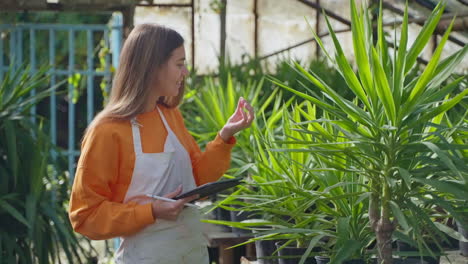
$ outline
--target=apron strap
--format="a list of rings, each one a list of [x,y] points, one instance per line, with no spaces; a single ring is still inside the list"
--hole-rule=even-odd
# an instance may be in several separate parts
[[[132,118],[131,120],[132,132],[134,149],[135,153],[142,153],[142,147],[140,134],[139,127],[140,125],[137,123],[136,118]]]
[[[162,120],[168,134],[167,137],[165,144],[165,151],[167,151],[171,152],[175,150],[176,146],[177,145],[173,142],[180,142],[175,134],[170,127],[163,113],[159,108],[160,107],[155,107],[158,109],[161,119]]]
[[[142,146],[140,132],[139,128],[141,125],[137,122],[136,118],[132,118],[131,120],[133,139],[133,141],[135,153],[142,153]],[[168,133],[168,137],[175,137],[174,133],[171,129],[164,115],[161,110],[157,107],[156,107],[158,110],[161,118],[166,129]],[[168,148],[172,149],[172,146]],[[166,143],[170,143],[170,140],[169,142]]]
[[[165,118],[164,114],[162,112],[159,108],[160,107],[156,107],[158,110],[160,114],[160,116],[168,133],[169,134],[173,134],[173,132],[170,127],[166,119]]]

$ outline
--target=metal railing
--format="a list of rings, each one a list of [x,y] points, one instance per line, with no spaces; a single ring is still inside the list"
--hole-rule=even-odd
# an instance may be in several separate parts
[[[38,44],[48,47],[48,58],[47,62],[49,66],[48,73],[51,87],[56,85],[58,81],[66,78],[70,80],[77,74],[86,79],[86,119],[87,123],[91,122],[95,114],[94,91],[97,88],[94,81],[96,77],[105,79],[105,90],[109,91],[112,77],[111,67],[117,68],[122,41],[123,22],[121,13],[114,13],[108,25],[79,24],[0,24],[0,80],[2,80],[5,73],[11,67],[18,69],[22,64],[28,64],[32,75],[36,72],[41,63],[37,60],[39,56],[45,56],[37,51]],[[68,160],[68,170],[70,177],[70,182],[73,182],[76,159],[80,153],[76,148],[76,106],[72,98],[76,88],[72,82],[67,82],[68,113],[67,122],[68,127],[66,153]],[[57,124],[57,96],[54,92],[49,98],[50,116],[50,137],[53,144],[57,144],[58,129]],[[96,55],[94,51],[95,47],[94,33],[102,37],[104,48],[109,49],[104,58],[102,67],[95,67]],[[67,34],[67,55],[68,59],[63,65],[56,62],[57,48],[64,44],[57,41],[57,34]],[[76,53],[77,49],[86,49],[86,59],[76,61]],[[76,34],[87,34],[85,43],[76,43]],[[79,69],[75,67],[76,63],[82,63],[86,65],[85,69]],[[36,113],[36,106],[32,110],[33,118]],[[46,41],[49,43],[38,43],[38,41]],[[58,153],[53,153],[54,158]]]

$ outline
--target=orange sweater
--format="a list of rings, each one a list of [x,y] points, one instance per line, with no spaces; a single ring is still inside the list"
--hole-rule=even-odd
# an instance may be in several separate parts
[[[152,212],[151,204],[140,205],[132,202],[124,204],[123,201],[130,183],[133,172],[135,157],[130,121],[113,121],[99,124],[90,131],[88,135],[83,141],[81,154],[78,164],[71,195],[69,217],[74,230],[92,239],[106,239],[134,234],[149,225],[155,222]],[[205,152],[201,152],[200,148],[185,127],[182,115],[178,109],[171,109],[159,106],[174,133],[190,155],[196,184],[199,185],[219,179],[230,166],[231,152],[236,140],[232,137],[228,142],[224,142],[219,135],[207,145]],[[167,133],[159,114],[156,110],[141,114],[137,116],[138,123],[142,125],[140,130],[143,152],[148,153],[157,153],[163,151]]]

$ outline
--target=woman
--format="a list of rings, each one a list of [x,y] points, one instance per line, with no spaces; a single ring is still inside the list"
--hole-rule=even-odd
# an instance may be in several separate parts
[[[169,202],[148,198],[147,193],[172,198],[199,185],[219,179],[229,167],[231,150],[235,143],[234,134],[250,126],[254,118],[253,108],[242,97],[234,113],[203,153],[185,127],[182,116],[177,107],[184,93],[184,78],[189,74],[185,65],[185,54],[182,37],[173,30],[159,25],[146,24],[135,27],[128,37],[121,52],[120,64],[115,76],[109,102],[88,127],[82,142],[82,149],[72,190],[69,213],[74,230],[92,239],[98,240],[121,237],[121,244],[116,255],[116,263],[197,263],[208,263],[207,248],[201,231],[199,210],[183,205],[197,198],[193,196],[173,202]]]

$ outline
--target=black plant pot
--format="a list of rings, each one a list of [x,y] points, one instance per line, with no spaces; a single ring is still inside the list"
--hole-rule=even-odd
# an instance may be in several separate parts
[[[401,241],[397,241],[397,248],[399,252],[412,251],[416,252],[419,250],[418,249],[406,243]],[[426,263],[429,264],[439,264],[440,260],[440,256],[434,256],[436,257],[430,256],[423,256],[422,260]],[[421,263],[421,258],[418,256],[410,256],[412,257],[407,257],[403,260],[409,262],[403,262],[406,263]],[[437,246],[435,246],[431,247],[432,252],[433,251],[437,254],[438,249],[439,250]]]
[[[468,242],[459,241],[460,252],[462,256],[468,257]],[[468,239],[468,230],[464,228],[462,224],[457,221],[457,225],[458,231],[461,235],[462,234],[465,239]]]
[[[278,263],[281,264],[298,264],[302,256],[308,248],[287,247],[285,247],[278,252],[280,258],[279,259]],[[317,263],[314,257],[308,257],[304,263],[307,264],[315,264]],[[278,242],[277,241],[276,246],[277,248],[281,247],[282,243]]]
[[[231,218],[230,211],[220,207],[218,207],[214,210],[214,214],[216,218],[216,220],[225,221],[231,221]],[[224,225],[220,225],[222,231],[226,232],[230,232],[232,231],[231,227]]]
[[[248,213],[246,212],[234,211],[230,211],[230,213],[231,221],[236,222],[240,222],[248,219]],[[232,228],[232,232],[236,233],[237,234],[246,234],[251,233],[251,230],[233,227]]]
[[[213,211],[213,214],[216,220],[225,221],[231,221],[230,212],[230,211],[220,207],[216,207]],[[219,225],[222,231],[227,232],[232,232],[232,230],[230,226],[223,225]],[[217,194],[215,194],[210,196],[210,199],[212,203],[215,203],[219,198]]]
[[[330,262],[330,258],[329,257],[319,256],[315,256],[316,263],[319,264],[326,264]]]
[[[263,259],[266,257],[272,257],[272,256],[276,249],[276,245],[274,244],[278,242],[277,240],[257,240],[259,241],[255,241],[256,250],[257,260],[259,264],[278,264],[278,259]]]

